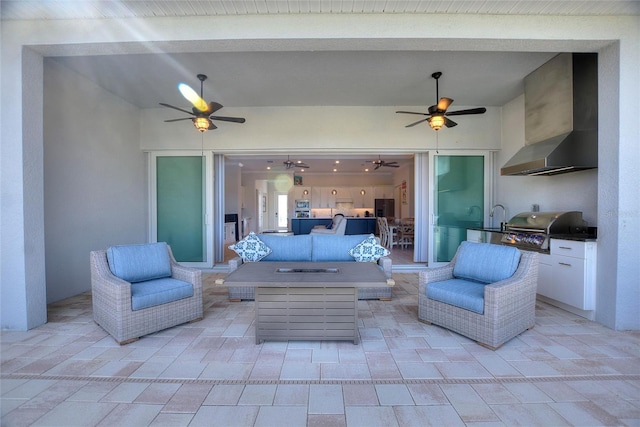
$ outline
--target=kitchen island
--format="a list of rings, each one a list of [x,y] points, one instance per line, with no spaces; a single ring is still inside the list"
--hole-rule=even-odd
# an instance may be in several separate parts
[[[346,235],[375,234],[376,230],[376,217],[346,217],[347,223],[345,233]],[[302,234],[309,234],[314,227],[318,225],[330,226],[332,222],[332,218],[299,218],[297,219],[291,219],[291,229],[295,235]]]

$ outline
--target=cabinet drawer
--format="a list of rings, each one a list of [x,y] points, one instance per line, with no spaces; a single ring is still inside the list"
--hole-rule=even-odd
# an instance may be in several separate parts
[[[553,280],[552,269],[552,261],[550,255],[543,254],[539,254],[538,278],[537,287],[537,293],[547,297],[556,299],[555,292],[555,284]]]
[[[551,239],[550,249],[551,255],[557,255],[566,256],[583,259],[586,257],[586,247],[585,242],[565,240]]]

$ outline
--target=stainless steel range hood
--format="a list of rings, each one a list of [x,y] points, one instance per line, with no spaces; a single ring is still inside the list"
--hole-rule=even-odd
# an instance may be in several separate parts
[[[501,175],[551,175],[595,168],[597,167],[597,131],[589,130],[585,131],[574,131],[557,136],[538,143],[527,145],[516,153],[501,169]]]
[[[555,57],[525,78],[525,133],[526,145],[513,156],[501,169],[501,175],[552,175],[588,169],[597,168],[597,54],[583,53],[578,54],[564,53]]]

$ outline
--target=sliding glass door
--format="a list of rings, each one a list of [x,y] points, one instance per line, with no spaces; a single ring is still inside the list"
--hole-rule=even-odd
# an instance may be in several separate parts
[[[490,155],[486,154],[437,154],[432,157],[432,182],[431,203],[432,247],[429,266],[449,262],[453,257],[460,243],[466,239],[467,228],[482,227],[484,219],[490,187],[490,166]]]
[[[210,221],[211,215],[212,192],[210,183],[212,175],[211,156],[172,152],[174,153],[155,153],[151,154],[150,169],[151,176],[150,183],[151,216],[150,227],[151,241],[163,241],[169,244],[177,261],[185,265],[197,267],[211,267],[213,258],[212,229]]]

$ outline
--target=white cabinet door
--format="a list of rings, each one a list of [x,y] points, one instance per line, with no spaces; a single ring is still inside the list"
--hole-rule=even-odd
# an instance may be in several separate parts
[[[539,254],[539,265],[538,274],[537,293],[544,296],[557,300],[558,295],[554,293],[556,287],[553,280],[552,269],[552,262],[551,255],[543,254]]]
[[[224,226],[225,233],[224,243],[232,243],[236,241],[235,231],[235,227],[236,223],[234,222],[228,222],[230,223],[225,223],[225,228]]]
[[[585,263],[584,259],[556,255],[552,255],[552,273],[554,282],[554,292],[556,296],[552,298],[572,306],[585,310],[585,280],[584,271]]]
[[[467,241],[475,242],[478,243],[482,243],[482,232],[479,230],[472,230],[468,229],[467,232]]]
[[[351,187],[350,190],[352,200],[354,204],[354,208],[366,208],[373,209],[374,205],[374,196],[373,187]]]
[[[312,187],[311,190],[311,204],[312,208],[323,208],[322,203],[322,187]]]
[[[312,198],[311,189],[310,187],[300,186],[294,186],[292,192],[294,202],[296,200],[311,200]]]
[[[595,310],[595,281],[596,277],[595,264],[595,258],[596,242],[585,242],[551,239],[551,255],[540,254],[539,276],[537,293],[581,310]]]
[[[321,187],[321,208],[335,208],[336,197],[338,193],[337,188],[333,187]]]
[[[393,186],[376,186],[374,189],[374,198],[379,199],[388,199],[393,198],[395,197],[393,189]]]

